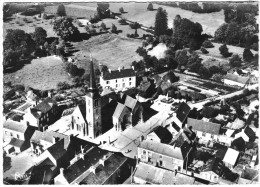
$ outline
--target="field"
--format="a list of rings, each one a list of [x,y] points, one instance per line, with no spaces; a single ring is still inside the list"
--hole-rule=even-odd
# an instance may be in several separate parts
[[[116,69],[123,66],[126,68],[130,68],[130,64],[135,60],[140,60],[141,58],[135,51],[141,44],[141,40],[129,39],[118,36],[114,34],[105,34],[101,35],[92,37],[88,40],[78,43],[74,43],[74,47],[80,51],[74,53],[72,56],[78,60],[78,67],[85,67],[87,70],[88,68],[87,64],[83,62],[85,62],[86,58],[89,59],[89,49],[93,59],[96,65],[100,64],[105,65],[112,69]]]
[[[23,84],[26,86],[33,87],[31,88],[42,90],[55,89],[58,82],[63,81],[67,81],[65,82],[71,83],[69,75],[63,70],[62,61],[57,57],[49,56],[51,57],[46,57],[32,60],[31,64],[27,64],[21,69],[13,73],[5,74],[4,75],[4,82],[8,82],[10,81],[14,84]]]

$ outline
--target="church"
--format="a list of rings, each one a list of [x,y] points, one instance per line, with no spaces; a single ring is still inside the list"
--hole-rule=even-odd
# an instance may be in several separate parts
[[[126,129],[118,126],[122,124],[115,125],[114,121],[112,118],[113,114],[117,112],[118,104],[119,103],[125,104],[125,98],[123,99],[122,94],[117,94],[113,91],[109,91],[105,89],[100,95],[96,82],[96,79],[94,69],[93,61],[90,55],[90,81],[88,92],[85,96],[85,104],[77,106],[71,113],[71,121],[70,128],[75,134],[79,134],[84,137],[87,137],[91,139],[94,139],[101,135],[112,128],[123,130]],[[133,116],[139,116],[140,111],[133,107],[134,108],[129,108]],[[135,99],[127,95],[127,101],[131,102],[136,100],[137,103],[133,106],[137,106],[140,103]]]

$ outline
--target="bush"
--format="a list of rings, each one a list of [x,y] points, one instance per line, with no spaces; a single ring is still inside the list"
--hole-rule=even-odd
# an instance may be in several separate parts
[[[62,90],[69,89],[70,88],[70,84],[69,84],[66,82],[61,82],[57,83],[57,88],[58,90]]]
[[[121,24],[119,25],[127,25],[126,19],[122,18],[123,19],[119,19],[118,22],[119,23]]]
[[[200,49],[203,54],[208,54],[209,53],[204,47],[200,47],[202,48]]]
[[[221,55],[226,58],[226,57],[230,57],[232,54],[233,53],[229,53],[228,49],[226,45],[227,44],[224,44],[220,46],[219,49]]]
[[[103,30],[106,30],[106,24],[102,22],[101,25],[100,25]]]
[[[242,61],[238,54],[235,54],[230,58],[229,63],[231,67],[240,67],[242,62]]]
[[[214,45],[210,42],[212,41],[206,40],[205,40],[202,45],[204,48],[214,48]]]
[[[147,9],[149,11],[153,11],[153,4],[151,3],[149,3]]]
[[[124,13],[124,10],[122,6],[120,9],[119,7],[119,12],[122,13]]]
[[[249,48],[245,48],[243,53],[243,57],[244,61],[245,61],[249,62],[253,60],[254,57],[252,52],[251,52]]]
[[[130,23],[129,25],[132,29],[136,29],[140,28],[141,25],[137,22],[133,22],[135,23]]]
[[[117,33],[117,27],[113,24],[112,23],[111,32],[113,33]]]

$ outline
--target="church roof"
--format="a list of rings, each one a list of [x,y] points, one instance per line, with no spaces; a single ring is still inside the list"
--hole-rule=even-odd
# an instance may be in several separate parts
[[[135,71],[132,69],[121,69],[120,71],[118,70],[113,71],[109,72],[105,72],[103,76],[103,79],[106,80],[117,79],[127,77],[131,77],[135,76]]]

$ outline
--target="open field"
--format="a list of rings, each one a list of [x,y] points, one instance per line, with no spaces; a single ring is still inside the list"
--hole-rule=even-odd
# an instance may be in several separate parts
[[[41,90],[56,89],[56,86],[58,82],[65,81],[69,83],[71,83],[69,75],[64,71],[62,62],[60,58],[52,56],[48,56],[50,57],[46,57],[32,60],[31,64],[27,64],[21,69],[13,73],[5,74],[4,75],[4,82],[6,82],[10,81],[14,84],[23,84],[26,86],[32,87],[32,88]]]
[[[222,24],[224,23],[224,12],[222,11],[213,13],[205,14],[194,13],[190,11],[185,10],[178,8],[165,6],[161,5],[153,4],[155,10],[159,7],[161,7],[167,11],[168,15],[168,25],[171,29],[173,26],[173,20],[178,13],[182,18],[186,18],[189,19],[194,22],[198,22],[202,25],[204,33],[210,33],[208,34],[214,35],[215,30]],[[152,11],[147,11],[147,9],[148,3],[128,2],[126,3],[109,3],[110,5],[110,10],[113,12],[119,13],[119,8],[123,6],[125,13],[121,16],[132,21],[136,21],[144,25],[149,27],[154,25],[155,20],[156,10]],[[94,7],[98,7],[96,3],[73,3],[73,6],[78,5],[86,7],[87,7],[92,10],[88,10],[88,12],[92,11],[93,6]],[[80,14],[79,15],[78,13],[78,17],[85,17]],[[81,11],[80,9],[77,10]]]
[[[109,68],[114,69],[124,66],[125,68],[129,68],[131,63],[135,60],[140,60],[141,58],[135,51],[141,44],[141,40],[129,39],[118,36],[114,34],[105,34],[101,35],[92,37],[88,40],[74,44],[75,49],[79,49],[80,51],[74,53],[73,55],[78,61],[78,67],[85,67],[88,71],[88,65],[83,61],[86,61],[86,58],[89,59],[89,50],[90,50],[95,63],[98,65],[99,63],[103,65],[107,65]]]
[[[57,37],[57,36],[53,30],[53,26],[50,24],[50,20],[46,20],[38,18],[33,18],[37,16],[25,16],[18,14],[14,14],[11,18],[11,20],[3,23],[3,36],[7,35],[6,34],[6,30],[9,29],[19,29],[23,30],[27,33],[31,33],[35,31],[35,27],[40,27],[44,28],[47,32],[47,36],[50,37]],[[28,21],[27,22],[27,24],[24,20],[25,17]],[[31,23],[28,23],[29,22]]]

